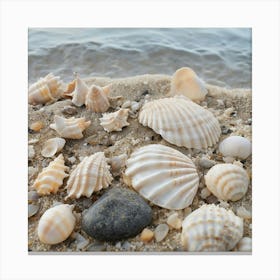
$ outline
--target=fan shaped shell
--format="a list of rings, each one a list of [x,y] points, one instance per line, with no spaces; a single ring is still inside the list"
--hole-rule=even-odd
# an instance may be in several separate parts
[[[55,155],[58,152],[62,150],[66,142],[65,139],[56,137],[50,139],[45,142],[43,147],[41,153],[44,157],[51,157]]]
[[[103,88],[95,85],[92,85],[87,94],[85,102],[86,106],[86,108],[93,111],[94,112],[98,113],[102,113],[106,112],[109,108],[110,107],[110,103],[108,97],[110,87],[107,87],[109,86]]]
[[[129,124],[127,121],[129,110],[130,109],[121,109],[117,111],[112,113],[105,114],[104,113],[102,118],[100,118],[100,123],[104,130],[108,132],[117,131],[121,131],[124,126],[128,126]]]

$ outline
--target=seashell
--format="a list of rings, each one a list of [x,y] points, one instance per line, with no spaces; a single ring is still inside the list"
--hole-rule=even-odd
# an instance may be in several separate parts
[[[103,114],[103,116],[104,117],[100,118],[100,123],[104,130],[108,132],[117,131],[121,131],[123,126],[128,126],[129,124],[127,121],[129,110],[130,109],[121,109],[113,113]]]
[[[92,85],[87,94],[85,102],[86,106],[86,108],[93,111],[94,112],[99,113],[103,113],[107,111],[110,106],[110,103],[108,97],[110,89],[110,85],[103,88],[95,85]]]
[[[191,68],[185,67],[183,67],[179,69],[173,74],[171,81],[171,88],[170,92],[172,96],[179,95],[183,95],[189,98],[193,101],[197,102],[198,101],[202,101],[204,100],[207,93],[207,90],[204,83],[196,74]]]
[[[43,78],[41,78],[36,82],[29,87],[28,94],[28,103],[33,105],[44,104],[53,101],[55,101],[62,97],[63,93],[63,88],[64,84],[60,78],[61,77],[55,76],[51,73],[49,74]]]
[[[219,151],[221,152],[224,157],[230,157],[234,158],[245,159],[249,156],[251,155],[252,148],[251,143],[248,139],[240,136],[230,136],[222,141],[219,145]]]
[[[71,198],[80,198],[83,194],[83,196],[90,197],[92,193],[108,187],[113,179],[113,178],[109,170],[110,168],[106,161],[106,159],[103,152],[98,152],[88,157],[85,157],[80,163],[74,170],[71,174],[67,184],[67,191],[68,195],[67,195],[66,199]]]
[[[51,157],[55,155],[58,152],[62,150],[66,142],[65,139],[56,137],[57,138],[52,138],[46,141],[41,152],[42,156],[47,157]]]
[[[181,209],[185,208],[191,204],[198,188],[199,182],[199,178],[194,164],[188,157],[172,148],[158,144],[152,144],[143,147],[134,152],[127,161],[127,168],[124,177],[125,182],[130,185],[145,198],[158,206],[169,209]]]
[[[57,115],[55,115],[54,118],[54,123],[50,125],[50,128],[56,130],[58,134],[62,137],[72,139],[79,139],[83,138],[83,134],[82,133],[91,123],[91,121],[85,121],[85,118],[76,118],[72,117],[67,119]]]
[[[64,159],[62,154],[61,154],[56,158],[45,168],[42,171],[38,176],[33,185],[32,188],[37,190],[38,194],[43,195],[47,195],[51,193],[57,193],[58,189],[63,183],[63,179],[68,176],[65,172],[69,169],[68,167],[64,165]]]
[[[228,251],[234,248],[243,235],[243,220],[235,215],[231,210],[227,210],[213,204],[208,205],[204,205],[187,216],[183,221],[181,238],[182,244],[185,250],[193,252],[210,251],[210,252],[217,251]]]
[[[152,128],[155,132],[159,134],[167,141],[180,147],[182,146],[189,148],[204,149],[215,144],[219,139],[221,132],[220,126],[218,121],[211,112],[207,110],[183,96],[176,96],[171,98],[166,98],[148,102],[142,108],[139,115],[139,122],[145,126]]]
[[[72,232],[75,226],[76,219],[72,211],[74,207],[73,205],[64,204],[60,204],[49,209],[43,214],[39,221],[38,228],[38,234],[39,240],[43,243],[52,245],[53,244],[57,244],[62,242],[68,238]]]
[[[238,243],[236,247],[237,250],[241,252],[251,252],[252,250],[252,239],[249,237],[243,237]]]
[[[237,165],[232,164],[228,164],[218,164],[211,168],[205,176],[205,183],[208,189],[219,199],[226,201],[230,200],[232,201],[236,201],[240,199],[244,196],[247,191],[249,183],[249,178],[245,170]]]

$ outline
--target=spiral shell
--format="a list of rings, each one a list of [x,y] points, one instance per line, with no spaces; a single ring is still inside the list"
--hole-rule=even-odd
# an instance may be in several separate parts
[[[103,116],[104,117],[100,118],[100,123],[104,130],[108,132],[117,131],[121,131],[124,126],[128,126],[129,124],[127,121],[129,110],[130,109],[121,109],[113,113],[103,114]]]
[[[85,157],[82,161],[74,170],[71,174],[67,184],[67,191],[68,195],[67,195],[66,199],[71,198],[80,198],[82,195],[90,198],[91,194],[109,186],[113,178],[109,170],[110,168],[106,161],[106,159],[103,152],[98,152],[88,157]]]
[[[65,139],[56,137],[50,139],[45,142],[43,148],[41,152],[42,156],[47,157],[51,157],[55,155],[58,152],[62,150],[66,142]]]
[[[155,132],[159,134],[167,141],[180,147],[182,146],[189,148],[204,149],[215,144],[220,137],[221,131],[219,123],[212,113],[183,96],[176,96],[171,98],[166,98],[148,102],[142,108],[139,115],[139,122],[145,126],[152,128]]]
[[[193,252],[214,251],[231,251],[243,236],[243,220],[234,214],[231,210],[227,210],[213,204],[209,205],[204,205],[187,216],[183,221],[181,238],[182,244],[185,250]]]
[[[158,206],[169,209],[183,209],[191,204],[198,188],[199,178],[194,164],[188,157],[172,148],[158,144],[152,144],[143,147],[134,152],[127,161],[127,168],[125,172],[125,181],[130,185],[145,198]]]
[[[249,178],[245,170],[241,167],[237,165],[233,164],[217,164],[211,168],[205,176],[205,183],[208,189],[218,198],[225,201],[231,200],[232,201],[236,201],[240,199],[244,196],[247,191],[249,183]]]
[[[89,91],[89,89],[85,82],[78,76],[76,76],[75,83],[75,87],[74,91],[70,94],[68,94],[68,96],[72,96],[72,103],[77,106],[79,107],[85,104],[86,97]]]
[[[38,228],[38,234],[39,240],[43,243],[52,245],[53,244],[57,244],[62,242],[68,238],[72,232],[75,226],[76,219],[72,212],[74,206],[66,204],[60,204],[49,209],[43,214],[39,221]]]
[[[76,118],[72,117],[68,119],[62,117],[55,114],[54,119],[54,123],[50,125],[50,129],[51,128],[57,131],[57,132],[61,137],[73,139],[79,139],[83,138],[83,134],[82,133],[91,123],[91,121],[85,121],[85,118]]]
[[[68,171],[68,167],[64,165],[64,159],[62,154],[61,154],[56,158],[45,168],[43,170],[38,176],[33,185],[32,188],[37,190],[37,193],[41,195],[47,195],[51,193],[56,193],[61,185],[63,184],[63,180],[68,176],[65,172]]]

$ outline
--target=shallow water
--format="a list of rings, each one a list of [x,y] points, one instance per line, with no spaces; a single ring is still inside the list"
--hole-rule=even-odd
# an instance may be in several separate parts
[[[29,83],[33,82],[50,72],[61,76],[64,81],[70,81],[73,77],[73,72],[78,72],[81,77],[95,76],[124,77],[145,74],[171,74],[177,69],[183,66],[188,66],[194,69],[207,83],[232,88],[251,88],[251,29],[239,28],[182,28],[170,29],[126,28],[120,29],[106,28],[92,29],[94,28],[72,29],[66,28],[56,29],[29,29],[29,54],[28,58],[29,64]]]

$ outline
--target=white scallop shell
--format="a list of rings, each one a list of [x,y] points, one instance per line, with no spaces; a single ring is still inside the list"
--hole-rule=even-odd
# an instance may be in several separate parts
[[[249,237],[243,237],[239,242],[236,247],[237,251],[244,252],[251,252],[252,250],[252,239]]]
[[[62,242],[68,238],[72,232],[75,226],[76,219],[72,212],[74,206],[66,204],[60,204],[49,209],[43,214],[39,221],[38,228],[38,235],[39,239],[42,243],[49,244],[57,244]]]
[[[85,82],[77,76],[75,80],[75,87],[74,91],[70,94],[67,95],[72,96],[72,103],[77,106],[79,107],[85,104],[86,97],[89,91],[89,89]]]
[[[127,168],[125,172],[125,181],[129,184],[146,199],[159,206],[169,209],[181,209],[185,208],[191,204],[198,188],[199,178],[194,164],[187,156],[172,148],[158,144],[152,144],[143,147],[132,153],[127,162]]]
[[[38,176],[33,185],[32,188],[37,190],[37,193],[41,195],[47,195],[51,193],[55,193],[59,190],[58,189],[63,183],[64,178],[68,176],[64,171],[68,171],[68,167],[64,165],[64,159],[62,154],[61,154],[56,158],[45,168],[42,171]]]
[[[104,130],[108,132],[117,131],[121,131],[124,126],[128,126],[129,124],[127,121],[129,110],[130,109],[121,109],[117,111],[112,113],[103,114],[103,116],[104,117],[100,118],[100,123]]]
[[[54,123],[50,125],[50,129],[51,128],[57,131],[57,132],[61,137],[73,139],[79,139],[83,138],[83,136],[82,132],[90,125],[91,121],[85,121],[85,118],[76,118],[72,117],[68,119],[62,117],[55,114],[54,119]]]
[[[207,93],[207,90],[204,83],[196,74],[191,68],[185,67],[183,67],[179,69],[173,74],[171,81],[171,88],[170,92],[172,96],[179,95],[183,95],[189,98],[193,101],[195,101],[195,102],[204,100]]]
[[[223,140],[219,145],[219,150],[223,155],[225,157],[230,157],[244,159],[251,155],[252,148],[251,143],[248,139],[240,136],[229,136],[229,137]]]
[[[42,156],[47,157],[51,157],[55,155],[58,152],[62,150],[66,142],[65,139],[56,137],[50,139],[45,142],[41,152]]]
[[[92,193],[108,187],[110,184],[113,178],[110,172],[110,168],[107,162],[103,152],[98,152],[88,157],[85,157],[82,161],[74,170],[71,174],[67,184],[67,190],[68,196],[64,199],[71,198],[80,198],[83,194],[83,196],[90,197]]]
[[[182,231],[181,238],[182,244],[185,250],[193,252],[210,251],[231,251],[243,236],[243,220],[234,214],[231,210],[227,210],[213,204],[208,205],[204,205],[187,216],[184,220],[182,226],[183,230]]]
[[[204,149],[215,144],[219,139],[221,132],[220,126],[218,121],[211,112],[207,110],[183,96],[177,96],[170,98],[166,98],[148,102],[142,108],[139,115],[139,122],[145,126],[148,126],[163,137],[167,141],[180,147],[182,146],[190,148]]]
[[[228,164],[218,164],[212,167],[205,176],[205,183],[208,189],[218,198],[225,201],[231,200],[232,201],[236,201],[240,199],[244,196],[247,191],[249,183],[249,179],[248,175],[245,170],[241,167],[237,165],[233,164]]]

